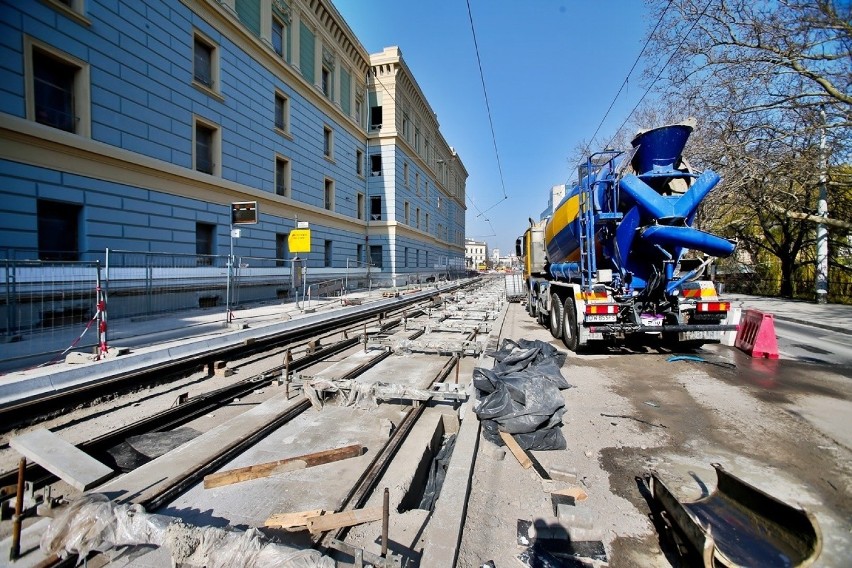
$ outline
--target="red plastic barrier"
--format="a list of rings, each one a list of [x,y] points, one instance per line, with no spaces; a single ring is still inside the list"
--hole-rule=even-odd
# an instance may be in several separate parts
[[[774,315],[747,308],[743,314],[737,333],[734,346],[753,357],[776,359],[779,358],[776,334],[774,328]]]

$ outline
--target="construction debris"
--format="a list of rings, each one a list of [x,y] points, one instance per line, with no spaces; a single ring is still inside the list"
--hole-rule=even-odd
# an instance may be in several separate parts
[[[521,448],[529,450],[552,450],[565,449],[567,445],[559,427],[564,410],[564,400],[559,390],[572,387],[562,375],[560,369],[565,356],[547,342],[504,339],[501,349],[491,354],[497,362],[491,370],[477,366],[473,373],[473,383],[479,392],[479,401],[474,410],[482,423],[484,437],[495,444],[502,445],[501,433],[510,433]]]
[[[692,503],[681,503],[655,474],[645,479],[652,497],[654,513],[662,518],[674,531],[675,537],[693,564],[707,567],[718,566],[810,566],[822,551],[822,535],[815,517],[803,509],[791,506],[758,489],[727,472],[718,464],[713,464],[718,480],[716,489],[710,494]],[[664,510],[666,515],[659,515]]]
[[[323,516],[324,509],[316,509],[314,510],[303,511],[292,513],[284,513],[272,515],[264,522],[264,526],[268,527],[279,528],[290,531],[307,530],[308,518]]]
[[[431,400],[465,401],[469,397],[461,385],[446,383],[435,383],[428,389],[421,389],[402,384],[387,383],[383,382],[365,383],[350,379],[339,380],[320,378],[310,378],[302,377],[302,388],[305,395],[310,401],[313,407],[319,410],[324,406],[323,395],[327,393],[340,393],[344,395],[344,405],[362,408],[373,408],[377,406],[379,401],[410,401],[421,402]]]
[[[383,515],[383,506],[364,509],[355,509],[332,514],[311,517],[307,519],[307,528],[313,534],[320,533],[335,529],[381,520]]]
[[[152,546],[165,548],[171,556],[173,565],[213,568],[228,568],[235,566],[258,568],[273,566],[288,568],[333,568],[335,564],[333,560],[312,549],[303,550],[270,541],[258,530],[254,528],[244,532],[214,527],[198,527],[184,523],[181,519],[163,515],[149,514],[139,505],[116,505],[106,495],[94,493],[82,497],[51,521],[40,542],[41,551],[47,555],[64,558],[74,554],[84,560],[92,550],[102,552],[125,546]]]
[[[364,450],[362,444],[353,444],[344,447],[312,453],[260,464],[219,472],[205,476],[204,481],[204,488],[208,489],[255,479],[267,477],[276,474],[311,467],[362,455]]]

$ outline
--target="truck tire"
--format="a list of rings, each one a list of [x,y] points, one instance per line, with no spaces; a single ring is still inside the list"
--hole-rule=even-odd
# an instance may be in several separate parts
[[[565,346],[572,352],[577,352],[579,345],[579,330],[577,322],[577,317],[575,303],[573,298],[569,297],[565,301],[563,308],[563,313],[562,340]]]
[[[536,309],[537,297],[531,290],[528,292],[527,305],[527,309],[528,313],[531,317],[536,318],[537,314]]]
[[[556,293],[554,292],[551,297],[550,322],[550,332],[554,338],[560,338],[562,334],[563,304]]]

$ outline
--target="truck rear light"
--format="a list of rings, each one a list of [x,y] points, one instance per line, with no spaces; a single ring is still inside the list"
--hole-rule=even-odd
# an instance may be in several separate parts
[[[726,312],[730,310],[730,302],[697,302],[697,312]]]
[[[618,314],[618,309],[620,307],[616,304],[587,304],[585,308],[585,314]]]

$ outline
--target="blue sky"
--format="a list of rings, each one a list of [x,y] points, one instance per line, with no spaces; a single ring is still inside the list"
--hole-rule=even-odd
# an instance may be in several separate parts
[[[486,241],[506,254],[513,250],[516,237],[546,208],[550,186],[570,181],[577,165],[567,160],[579,142],[591,138],[640,52],[656,15],[646,13],[644,2],[635,0],[469,0],[502,173],[501,179],[465,0],[332,0],[368,52],[377,53],[396,44],[436,114],[446,141],[455,148],[468,171],[466,236]],[[644,93],[639,78],[644,62],[640,62],[597,136],[603,145],[617,129]]]

